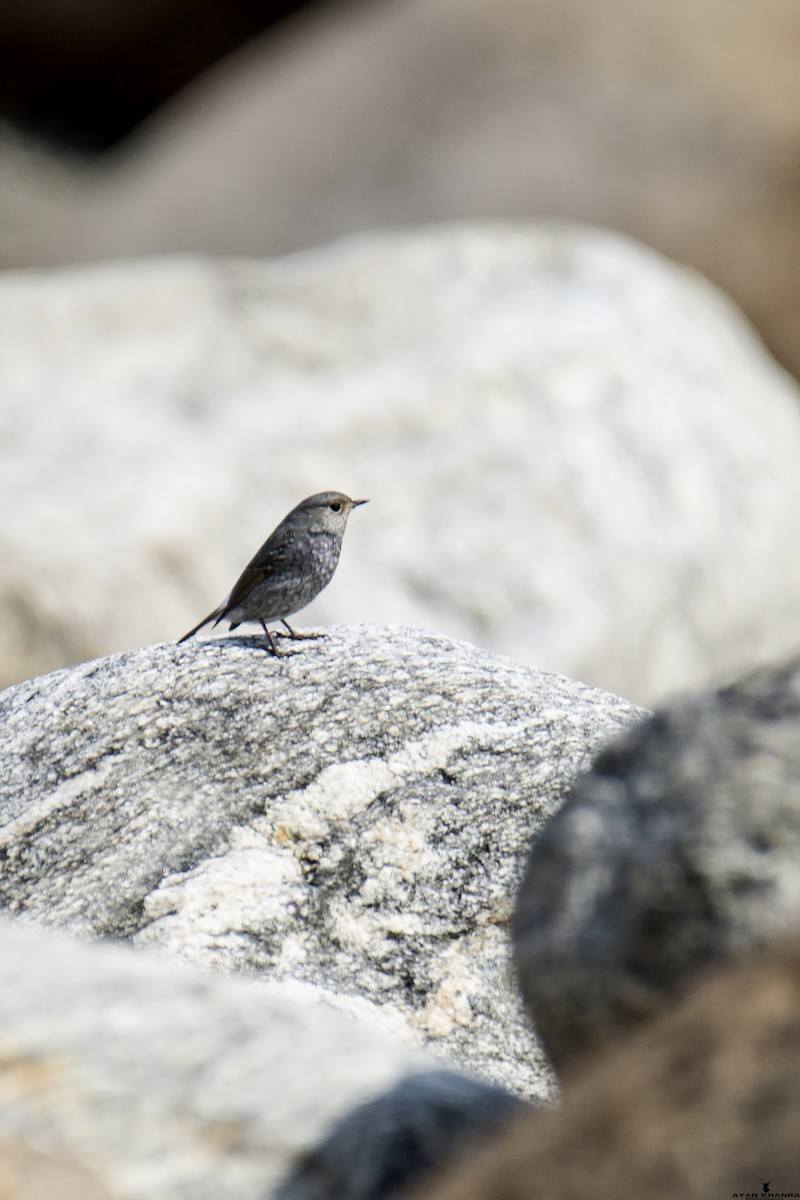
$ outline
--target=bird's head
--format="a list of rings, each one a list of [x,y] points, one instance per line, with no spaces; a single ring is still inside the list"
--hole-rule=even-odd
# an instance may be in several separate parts
[[[349,516],[354,508],[369,501],[363,499],[355,500],[340,492],[331,491],[315,494],[302,501],[294,511],[300,519],[307,521],[310,527],[316,530],[343,533]]]

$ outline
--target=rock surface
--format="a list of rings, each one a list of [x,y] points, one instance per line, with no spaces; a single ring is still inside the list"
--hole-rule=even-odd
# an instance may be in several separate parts
[[[75,1160],[74,1154],[53,1154],[42,1151],[37,1145],[39,1138],[34,1134],[30,1139],[12,1135],[0,1137],[0,1200],[111,1200],[108,1191],[98,1183],[96,1176]]]
[[[242,970],[324,991],[366,1021],[374,1018],[511,1090],[547,1097],[552,1077],[531,1033],[511,979],[506,926],[525,851],[576,776],[606,741],[645,715],[625,701],[562,678],[541,674],[465,645],[410,630],[340,628],[278,660],[267,655],[255,637],[157,647],[99,661],[16,686],[0,695],[0,845],[4,858],[0,903],[5,910],[86,934],[123,938],[220,970]]]
[[[18,1200],[184,1200],[262,1200],[298,1154],[317,1141],[343,1110],[390,1086],[404,1073],[432,1066],[419,1051],[360,1027],[325,1004],[285,993],[270,984],[220,978],[124,948],[82,944],[60,935],[3,922],[0,926],[0,1027],[2,1031],[0,1115],[5,1141],[0,1143],[0,1195]],[[20,1175],[19,1190],[9,1190]]]
[[[713,1197],[753,1197],[767,1194],[795,1196],[800,1192],[800,1088],[800,945],[795,940],[743,965],[728,966],[715,977],[701,982],[677,1007],[624,1045],[612,1048],[566,1090],[558,1109],[526,1118],[484,1152],[469,1158],[442,1183],[414,1194],[424,1200],[531,1200],[554,1195],[569,1200],[617,1200],[621,1195],[659,1200],[708,1200]]]
[[[335,581],[301,620],[403,622],[426,626],[644,702],[786,653],[800,641],[800,557],[790,553],[800,502],[800,406],[797,389],[773,365],[733,311],[702,282],[623,240],[582,229],[466,227],[367,238],[280,262],[145,262],[0,278],[0,676],[7,682],[115,650],[178,636],[220,601],[265,536],[301,497],[331,486],[373,501],[349,533]]]
[[[547,1050],[560,1069],[592,1049],[619,1037],[620,1027],[652,1015],[698,970],[720,958],[800,928],[800,659],[783,666],[763,670],[729,688],[663,710],[607,748],[577,785],[532,848],[514,919],[515,956],[525,998]]]

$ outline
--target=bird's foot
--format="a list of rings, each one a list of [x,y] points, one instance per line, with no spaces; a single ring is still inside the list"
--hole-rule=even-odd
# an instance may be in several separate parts
[[[270,657],[277,658],[285,658],[295,656],[301,653],[299,650],[289,650],[291,649],[282,650],[278,649],[274,644],[271,648],[269,645],[264,645],[263,649]],[[276,635],[280,637],[285,635]]]
[[[265,622],[261,621],[261,623],[265,638],[265,651],[273,657],[289,657],[294,655],[297,651],[283,651],[279,650]]]
[[[311,640],[324,639],[327,635],[322,632],[310,632],[300,633],[293,629],[284,619],[280,621],[285,627],[288,632],[285,634],[278,632],[276,636],[289,638],[294,641],[303,640]]]

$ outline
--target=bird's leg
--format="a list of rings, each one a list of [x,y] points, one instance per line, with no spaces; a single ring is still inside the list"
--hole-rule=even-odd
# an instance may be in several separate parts
[[[275,656],[281,655],[276,646],[264,620],[258,621],[261,625],[268,644],[268,652]]]
[[[299,633],[291,627],[285,619],[281,619],[281,623],[284,625],[288,632],[288,636],[293,640],[313,640],[323,638],[326,636],[323,632],[317,632]]]

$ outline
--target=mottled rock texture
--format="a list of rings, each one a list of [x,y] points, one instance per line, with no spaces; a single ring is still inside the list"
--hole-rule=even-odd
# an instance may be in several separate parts
[[[127,939],[210,967],[256,973],[334,993],[349,1011],[381,1020],[472,1070],[524,1094],[548,1096],[552,1079],[527,1023],[511,979],[506,928],[526,849],[578,774],[606,741],[645,715],[627,702],[560,677],[541,674],[469,646],[411,630],[336,628],[323,640],[305,643],[290,657],[272,659],[256,637],[162,646],[90,663],[16,686],[0,695],[0,845],[3,855],[0,902],[4,910],[82,933]]]
[[[616,1200],[621,1196],[666,1200],[765,1195],[764,1183],[775,1196],[800,1194],[800,1088],[800,942],[790,941],[701,982],[674,1008],[621,1046],[609,1047],[601,1058],[565,1088],[563,1103],[556,1110],[527,1117],[485,1151],[470,1157],[443,1182],[415,1194],[422,1200],[535,1200],[552,1195],[574,1200]]]
[[[602,752],[532,848],[514,917],[515,956],[523,992],[546,1048],[559,1068],[568,1066],[591,1049],[620,1037],[620,1027],[643,1020],[666,1004],[694,973],[716,960],[800,928],[800,659],[761,671],[728,688],[662,710]]]
[[[0,925],[0,1125],[0,1197],[19,1200],[261,1200],[287,1170],[297,1154],[308,1149],[343,1111],[392,1085],[400,1076],[432,1065],[418,1050],[365,1029],[309,995],[285,994],[270,984],[211,975],[125,948],[83,944],[63,936],[2,921]]]
[[[349,532],[335,580],[304,620],[421,624],[648,704],[673,689],[699,685],[790,651],[800,642],[800,556],[790,553],[800,501],[800,397],[731,308],[700,280],[620,238],[578,229],[463,227],[365,238],[279,262],[159,261],[0,277],[0,678],[9,682],[104,653],[178,636],[221,599],[270,530],[303,496],[332,487],[372,501]]]

